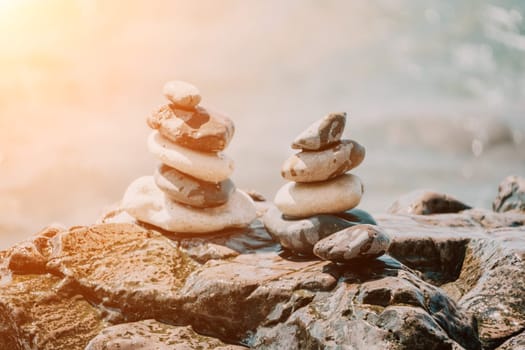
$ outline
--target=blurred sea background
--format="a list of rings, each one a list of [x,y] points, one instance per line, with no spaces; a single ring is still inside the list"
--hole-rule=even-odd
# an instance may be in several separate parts
[[[331,111],[345,111],[349,113],[345,135],[367,147],[367,158],[354,172],[362,178],[366,192],[360,207],[373,213],[384,212],[397,197],[419,187],[449,193],[473,206],[489,208],[500,181],[508,174],[525,175],[525,1],[517,0],[410,1],[406,0],[338,1],[291,0],[287,1],[226,0],[216,1],[131,0],[121,1],[85,0],[0,0],[0,249],[9,245],[56,221],[68,225],[92,224],[103,211],[120,199],[128,184],[135,178],[152,173],[156,162],[144,145],[149,131],[144,120],[154,108],[166,102],[161,92],[164,81],[173,79],[187,80],[200,88],[204,104],[229,114],[236,123],[236,135],[226,152],[237,162],[233,178],[239,188],[256,189],[271,199],[283,181],[280,177],[280,165],[291,153],[291,140],[308,125]]]

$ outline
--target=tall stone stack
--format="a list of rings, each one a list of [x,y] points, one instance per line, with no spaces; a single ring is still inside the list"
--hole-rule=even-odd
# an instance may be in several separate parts
[[[120,206],[137,220],[170,231],[181,233],[205,233],[246,226],[256,218],[255,205],[248,195],[236,188],[230,177],[234,168],[233,160],[222,152],[228,145],[234,134],[234,124],[231,119],[200,105],[201,96],[196,86],[180,81],[170,81],[164,85],[164,94],[170,102],[158,109],[147,119],[147,123],[153,130],[148,139],[148,149],[161,163],[156,170],[154,176],[144,176],[134,181],[128,188]]]
[[[346,121],[346,113],[331,113],[310,126],[293,141],[292,148],[302,150],[285,161],[281,171],[282,177],[290,181],[279,189],[274,200],[276,207],[269,210],[263,218],[267,230],[286,248],[302,254],[311,254],[315,243],[333,233],[353,225],[366,223],[371,224],[375,223],[371,216],[361,211],[348,211],[359,204],[364,190],[361,180],[355,175],[348,173],[362,162],[365,156],[365,148],[353,140],[341,139]]]

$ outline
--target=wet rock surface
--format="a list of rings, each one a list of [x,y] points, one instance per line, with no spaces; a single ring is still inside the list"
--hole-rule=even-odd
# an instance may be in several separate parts
[[[274,242],[258,220],[249,228],[196,236],[182,236],[132,224],[105,224],[61,230],[47,231],[0,254],[0,349],[85,349],[89,342],[91,347],[112,344],[127,346],[130,337],[141,341],[144,349],[159,347],[159,339],[182,341],[179,345],[169,345],[168,349],[188,348],[196,344],[223,346],[233,345],[267,349],[311,349],[328,348],[379,349],[508,349],[521,344],[525,327],[525,290],[525,215],[517,212],[496,213],[482,210],[464,210],[460,214],[425,215],[375,215],[376,223],[392,238],[388,254],[361,264],[341,264],[290,255]]]
[[[85,350],[146,350],[195,349],[207,350],[211,349],[228,350],[245,349],[245,347],[225,344],[217,339],[204,336],[196,333],[189,327],[174,326],[162,323],[155,320],[145,320],[132,323],[127,323],[106,328],[89,343]]]

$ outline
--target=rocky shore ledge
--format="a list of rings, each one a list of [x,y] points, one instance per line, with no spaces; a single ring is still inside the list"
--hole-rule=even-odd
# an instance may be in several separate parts
[[[88,227],[50,227],[0,254],[0,349],[68,349],[239,349],[247,347],[265,349],[524,349],[525,345],[525,208],[523,178],[510,177],[501,184],[493,211],[470,208],[452,197],[432,192],[418,192],[401,199],[392,206],[391,213],[374,216],[377,226],[391,238],[387,253],[376,258],[339,263],[321,260],[314,256],[295,256],[275,242],[258,219],[250,227],[217,234],[181,237],[143,224],[128,222],[130,218],[109,214],[98,224]],[[272,203],[255,198],[259,216],[273,207]]]

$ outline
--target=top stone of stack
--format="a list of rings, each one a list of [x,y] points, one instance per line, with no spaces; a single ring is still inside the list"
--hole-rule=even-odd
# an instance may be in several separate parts
[[[163,88],[163,93],[167,99],[177,106],[183,108],[192,108],[196,106],[200,103],[201,99],[200,91],[193,85],[186,82],[175,80],[166,83]]]
[[[317,151],[328,147],[339,141],[344,131],[346,120],[346,115],[345,111],[340,113],[331,113],[314,123],[299,135],[293,142],[291,147],[294,149],[299,149],[309,151]]]

